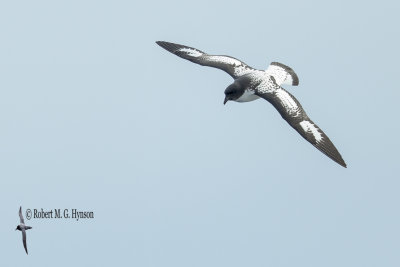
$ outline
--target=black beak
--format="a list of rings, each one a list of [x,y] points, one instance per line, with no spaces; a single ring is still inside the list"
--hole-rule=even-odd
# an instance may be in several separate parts
[[[224,100],[224,106],[229,100],[226,96]]]

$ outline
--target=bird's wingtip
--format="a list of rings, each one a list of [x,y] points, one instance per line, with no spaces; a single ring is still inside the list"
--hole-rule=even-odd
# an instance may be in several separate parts
[[[160,46],[162,46],[168,43],[169,42],[161,41],[156,41],[155,43]]]

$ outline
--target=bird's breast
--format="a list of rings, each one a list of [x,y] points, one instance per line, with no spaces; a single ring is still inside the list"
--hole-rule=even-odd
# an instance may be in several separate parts
[[[259,98],[258,96],[254,94],[254,91],[250,90],[245,90],[245,91],[239,98],[234,101],[239,102],[248,102],[253,101]]]

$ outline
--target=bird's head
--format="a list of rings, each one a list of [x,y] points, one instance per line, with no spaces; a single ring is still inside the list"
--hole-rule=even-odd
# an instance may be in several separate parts
[[[224,93],[225,93],[225,95],[224,104],[225,104],[229,101],[234,101],[238,99],[242,95],[244,91],[242,87],[239,83],[235,81],[235,82],[227,87]]]
[[[20,230],[20,227],[19,224],[15,230]]]

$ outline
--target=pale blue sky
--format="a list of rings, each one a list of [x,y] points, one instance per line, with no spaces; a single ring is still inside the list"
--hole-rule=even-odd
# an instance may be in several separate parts
[[[0,177],[0,230],[1,266],[109,266],[174,267],[201,266],[364,267],[375,266],[396,267],[400,265],[399,160],[398,117],[400,24],[397,1],[133,1],[81,1],[3,1],[0,5]],[[309,115],[328,135],[340,151],[348,166],[345,170],[314,148],[291,129],[270,104],[261,100],[245,104],[231,103],[223,106],[224,90],[233,80],[223,71],[199,66],[172,55],[155,44],[158,39],[192,46],[209,53],[231,55],[256,68],[265,69],[272,60],[292,66],[300,78],[300,87],[285,87],[298,98]],[[96,219],[76,222],[71,220],[31,220],[26,223],[34,228],[28,231],[28,256],[24,253],[20,233],[14,230],[18,223],[18,208],[74,208],[94,211]]]

